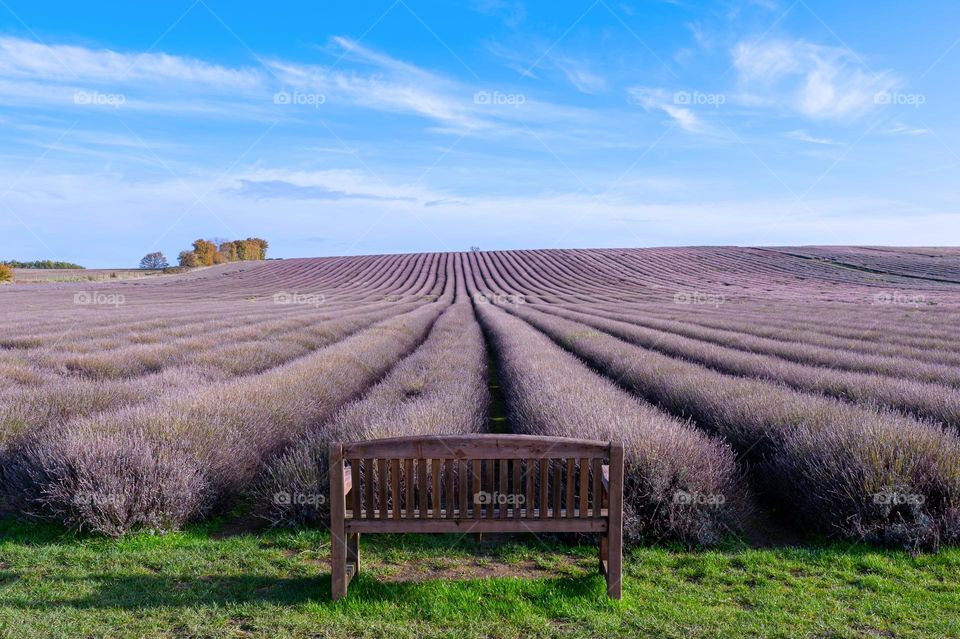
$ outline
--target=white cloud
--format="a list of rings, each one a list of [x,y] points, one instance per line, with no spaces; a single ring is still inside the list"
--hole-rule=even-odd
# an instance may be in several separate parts
[[[840,143],[825,137],[818,137],[810,134],[805,130],[800,129],[787,132],[784,136],[799,141],[822,145],[836,145]]]
[[[741,97],[747,104],[783,106],[813,119],[848,119],[857,117],[874,108],[876,94],[894,89],[901,81],[889,71],[876,72],[869,70],[858,56],[848,49],[814,44],[803,40],[778,40],[767,42],[742,42],[733,49],[732,54],[741,87],[745,94]]]
[[[628,90],[628,102],[641,107],[648,111],[662,111],[686,131],[694,133],[705,133],[710,130],[690,108],[677,104],[675,98],[676,94],[672,94],[663,89],[644,87],[633,87]]]
[[[553,62],[566,78],[576,89],[582,93],[591,94],[596,94],[601,92],[606,89],[607,83],[604,78],[590,71],[584,64],[569,58],[555,58]]]
[[[73,45],[46,45],[31,41],[9,37],[0,37],[0,76],[27,78],[51,81],[114,83],[137,81],[191,83],[222,89],[248,89],[258,87],[262,82],[262,73],[249,69],[224,67],[190,58],[159,53],[121,53],[106,49],[97,50]]]

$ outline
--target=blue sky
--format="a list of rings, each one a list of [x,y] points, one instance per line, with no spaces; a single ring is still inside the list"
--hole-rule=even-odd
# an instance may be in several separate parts
[[[65,259],[94,267],[133,266],[147,251],[160,250],[172,258],[195,238],[266,237],[276,257],[439,250],[724,244],[956,244],[960,235],[960,118],[960,4],[951,1],[842,3],[812,0],[527,2],[508,0],[337,3],[192,0],[157,3],[0,1],[0,258]]]

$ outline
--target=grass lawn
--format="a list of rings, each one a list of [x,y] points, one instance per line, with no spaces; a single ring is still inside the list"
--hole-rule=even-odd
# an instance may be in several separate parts
[[[348,598],[336,604],[329,603],[328,536],[320,531],[251,533],[221,539],[208,525],[165,536],[140,535],[117,541],[82,537],[53,528],[0,521],[0,637],[423,637],[791,637],[960,637],[960,549],[919,556],[858,546],[825,545],[820,547],[759,550],[736,546],[709,552],[657,547],[634,549],[626,557],[623,602],[607,601],[602,579],[595,572],[595,547],[541,542],[533,537],[484,543],[478,550],[473,537],[367,536],[361,542],[362,572],[351,585]]]

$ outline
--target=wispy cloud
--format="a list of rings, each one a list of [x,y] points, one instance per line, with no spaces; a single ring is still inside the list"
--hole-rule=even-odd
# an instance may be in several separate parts
[[[219,89],[248,89],[260,86],[263,80],[261,72],[250,69],[225,67],[190,58],[160,53],[123,53],[105,49],[95,49],[70,45],[46,45],[31,41],[10,37],[0,37],[0,76],[64,82],[93,82],[113,84],[136,81],[173,82],[180,84],[200,84]]]
[[[566,78],[579,92],[587,94],[597,94],[605,90],[607,86],[606,79],[590,70],[584,63],[565,57],[559,57],[552,60],[553,64],[561,71]]]
[[[785,134],[785,137],[799,141],[815,144],[824,145],[836,145],[840,143],[829,138],[813,136],[803,129],[791,130]]]
[[[749,104],[785,107],[813,119],[848,119],[858,117],[876,106],[878,94],[890,91],[901,83],[895,75],[887,71],[874,72],[865,67],[860,57],[846,48],[824,46],[801,40],[777,40],[765,42],[741,42],[732,51],[733,61],[739,75],[740,85],[744,93],[740,98]]]
[[[644,87],[634,87],[628,90],[628,102],[649,111],[660,111],[666,114],[677,124],[686,131],[693,133],[706,133],[710,130],[690,108],[677,104],[676,97],[677,93],[670,93],[663,89]]]

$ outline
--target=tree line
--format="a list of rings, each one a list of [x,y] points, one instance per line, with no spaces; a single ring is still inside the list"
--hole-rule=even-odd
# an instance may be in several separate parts
[[[244,240],[222,241],[206,239],[198,239],[192,243],[192,250],[186,250],[179,253],[178,258],[178,263],[180,267],[188,268],[228,263],[228,262],[265,260],[269,242],[260,238],[248,238]],[[167,259],[162,252],[154,252],[146,255],[140,262],[140,269],[165,269],[169,267]]]
[[[0,265],[6,266],[10,268],[29,269],[65,269],[78,270],[85,269],[85,267],[75,264],[67,262],[48,260],[22,261],[13,260],[0,261]]]

